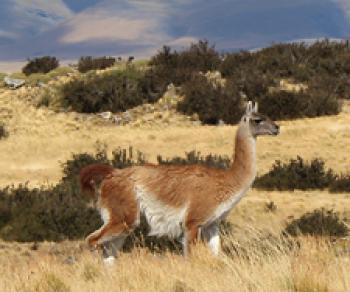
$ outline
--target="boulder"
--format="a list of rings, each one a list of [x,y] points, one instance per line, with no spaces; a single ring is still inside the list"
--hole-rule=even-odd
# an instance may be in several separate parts
[[[16,89],[24,85],[25,84],[25,80],[21,79],[17,79],[11,78],[7,76],[4,78],[4,82],[9,88]]]

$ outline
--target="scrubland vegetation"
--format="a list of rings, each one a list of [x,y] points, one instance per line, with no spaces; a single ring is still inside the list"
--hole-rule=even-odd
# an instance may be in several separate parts
[[[59,61],[55,58],[57,57],[44,56],[46,57],[36,58],[32,60],[28,60],[28,63],[23,67],[22,72],[26,75],[30,75],[34,73],[48,73],[53,70],[57,68],[59,65]]]
[[[0,90],[0,185],[0,291],[315,291],[350,291],[349,197],[350,183],[350,112],[349,99],[350,43],[318,42],[312,45],[296,44],[278,44],[258,51],[221,54],[206,41],[200,41],[182,52],[164,46],[147,64],[113,62],[112,58],[82,57],[79,62],[83,70],[60,66],[47,73],[16,74],[11,77],[25,78],[28,86],[17,91]],[[106,163],[118,168],[149,162],[163,164],[203,164],[211,167],[228,168],[231,162],[234,133],[246,100],[258,100],[260,111],[277,120],[281,127],[281,135],[275,138],[264,137],[257,142],[258,177],[252,189],[221,226],[223,237],[221,257],[214,258],[202,243],[197,245],[189,259],[182,258],[180,243],[163,238],[145,237],[148,231],[144,222],[129,238],[115,266],[105,268],[96,252],[88,251],[82,239],[101,224],[99,214],[80,192],[76,177],[81,167],[95,162]],[[120,126],[100,120],[91,114],[105,111],[122,112],[161,100],[170,83],[175,84],[178,95],[175,106],[179,112],[199,119],[205,125],[164,123],[153,127],[127,125]],[[48,85],[35,89],[40,82]],[[164,113],[170,110],[164,105]]]
[[[105,69],[114,65],[116,61],[116,59],[112,57],[104,57],[94,58],[91,56],[87,56],[85,57],[81,57],[78,62],[78,71],[82,73],[85,73],[91,70],[100,70]]]

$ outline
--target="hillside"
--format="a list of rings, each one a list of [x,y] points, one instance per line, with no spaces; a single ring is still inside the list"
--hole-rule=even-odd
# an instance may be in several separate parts
[[[253,188],[227,218],[233,229],[223,238],[224,253],[218,258],[213,258],[203,246],[197,247],[189,260],[175,253],[152,253],[142,248],[123,253],[114,267],[106,267],[100,260],[97,252],[89,252],[83,240],[57,242],[21,243],[0,241],[0,291],[104,291],[108,290],[129,291],[343,291],[350,291],[349,262],[349,237],[333,239],[306,236],[296,239],[281,237],[281,232],[288,223],[306,213],[321,208],[334,209],[349,226],[350,214],[350,193],[330,193],[326,190],[269,191]],[[186,116],[175,111],[175,103],[182,98],[169,88],[163,97],[153,104],[142,104],[127,111],[135,118],[125,125],[115,123],[116,113],[105,113],[110,119],[101,118],[101,114],[74,113],[54,105],[38,107],[42,94],[52,89],[55,98],[55,85],[68,81],[72,76],[54,78],[43,87],[29,85],[16,90],[0,89],[0,121],[4,122],[10,136],[0,140],[0,186],[15,185],[28,183],[29,187],[56,184],[62,177],[62,164],[75,153],[96,153],[98,147],[105,144],[109,154],[118,147],[126,148],[130,146],[144,153],[148,161],[155,162],[158,154],[166,157],[183,156],[194,149],[204,155],[211,153],[232,157],[236,125],[202,125],[195,115]],[[277,121],[281,128],[281,134],[276,137],[265,136],[257,139],[258,175],[267,173],[276,160],[286,161],[299,155],[308,160],[318,157],[337,173],[350,173],[350,102],[346,100],[339,115],[283,121]],[[282,78],[278,84],[285,91],[299,91],[303,85],[292,84]],[[14,226],[7,225],[1,229],[6,232]]]
[[[235,126],[201,126],[178,119],[175,124],[161,123],[150,126],[148,124],[135,126],[130,125],[122,126],[117,126],[98,117],[73,113],[56,113],[46,108],[36,108],[28,102],[15,95],[15,91],[2,90],[0,94],[0,119],[6,123],[10,134],[7,139],[0,141],[0,185],[24,183],[28,181],[32,184],[55,183],[61,176],[60,162],[66,161],[72,153],[89,152],[94,152],[96,148],[96,143],[107,144],[109,152],[119,146],[124,147],[132,146],[136,149],[144,152],[150,161],[155,161],[158,153],[165,157],[184,156],[185,152],[196,150],[204,154],[212,153],[232,156]],[[339,172],[350,172],[350,159],[348,155],[350,148],[350,104],[345,104],[343,111],[340,115],[310,119],[301,119],[294,121],[281,121],[281,135],[277,137],[262,137],[258,143],[258,164],[259,174],[267,171],[277,158],[285,161],[298,155],[308,159],[319,157],[323,158],[328,166],[333,168]]]

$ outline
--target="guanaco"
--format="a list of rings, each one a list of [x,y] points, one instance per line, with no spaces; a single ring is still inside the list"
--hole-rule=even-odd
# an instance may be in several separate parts
[[[99,247],[112,239],[117,250],[121,249],[125,239],[140,223],[140,217],[144,216],[150,228],[150,235],[161,236],[165,235],[171,238],[182,238],[184,253],[188,254],[190,245],[195,242],[199,237],[207,243],[214,254],[218,256],[220,249],[219,224],[228,214],[233,207],[240,201],[252,184],[256,175],[256,138],[261,135],[279,135],[279,126],[267,117],[258,112],[258,103],[248,102],[245,113],[241,119],[236,132],[234,157],[230,169],[219,169],[198,165],[151,165],[133,166],[123,169],[115,169],[111,166],[98,164],[89,165],[81,170],[80,175],[81,190],[95,197],[100,213],[104,223],[102,227],[89,235],[86,240],[90,247]]]

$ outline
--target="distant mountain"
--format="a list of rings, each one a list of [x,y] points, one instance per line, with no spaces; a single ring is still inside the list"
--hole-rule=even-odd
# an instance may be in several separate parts
[[[350,7],[345,0],[295,0],[291,1],[275,0],[218,0],[214,1],[196,0],[175,0],[163,1],[155,0],[83,1],[86,8],[79,12],[78,5],[71,5],[72,11],[67,4],[69,0],[54,0],[50,1],[38,0],[28,2],[20,0],[5,0],[0,3],[0,61],[18,60],[43,55],[54,55],[62,59],[74,59],[82,55],[123,55],[148,56],[152,54],[164,44],[169,44],[174,47],[181,48],[196,40],[206,38],[221,50],[251,49],[268,45],[274,42],[283,42],[299,39],[335,38],[342,39],[350,36]]]

